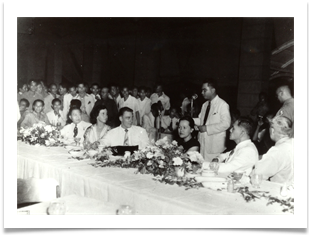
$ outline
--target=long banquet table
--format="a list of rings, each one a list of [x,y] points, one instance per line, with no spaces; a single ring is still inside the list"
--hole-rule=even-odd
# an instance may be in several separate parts
[[[173,215],[198,214],[223,215],[234,214],[247,215],[254,214],[258,215],[277,214],[283,214],[282,209],[279,205],[275,204],[267,206],[267,200],[263,198],[254,202],[246,202],[239,193],[229,193],[225,191],[215,191],[205,188],[185,190],[185,188],[174,185],[164,184],[153,180],[151,175],[134,174],[135,169],[111,168],[96,168],[90,165],[94,160],[85,160],[79,161],[75,159],[71,159],[67,149],[60,147],[56,147],[32,146],[19,141],[17,142],[17,178],[54,178],[59,182],[61,189],[61,196],[76,195],[100,200],[104,202],[122,205],[129,205],[135,208],[137,214],[160,214]],[[270,182],[263,182],[261,186],[260,190],[267,191],[274,196],[279,196],[280,189],[281,185]],[[254,189],[250,185],[250,190]]]

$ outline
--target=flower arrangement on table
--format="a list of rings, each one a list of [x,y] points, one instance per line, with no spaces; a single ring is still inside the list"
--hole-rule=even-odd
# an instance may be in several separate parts
[[[21,128],[19,131],[18,135],[18,139],[22,140],[22,141],[31,145],[55,146],[59,146],[62,145],[58,139],[60,135],[60,132],[56,129],[58,128],[50,125],[46,125],[45,123],[38,123],[31,126],[33,127],[27,128]]]
[[[154,145],[150,145],[143,149],[135,151],[131,154],[129,152],[125,153],[124,157],[116,160],[111,160],[112,152],[110,148],[104,148],[102,152],[97,154],[95,157],[96,162],[91,164],[96,167],[110,167],[133,168],[138,170],[134,173],[151,174],[156,177],[155,179],[159,181],[171,184],[175,182],[179,185],[182,181],[184,186],[190,182],[184,179],[185,173],[195,173],[201,166],[204,160],[200,153],[196,152],[182,153],[179,148],[176,141],[169,143],[167,137],[165,137],[157,141]],[[197,183],[193,178],[191,185]]]

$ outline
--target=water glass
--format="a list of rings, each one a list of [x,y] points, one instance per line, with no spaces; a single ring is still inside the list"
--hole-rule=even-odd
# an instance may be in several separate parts
[[[209,166],[211,167],[209,168],[215,172],[215,174],[218,174],[219,164],[219,162],[211,162]]]
[[[135,212],[134,208],[128,205],[121,205],[117,211],[117,215],[134,215],[135,213]]]
[[[256,173],[252,175],[251,176],[251,182],[254,188],[260,188],[260,185],[262,181],[262,175],[260,174],[256,174]]]

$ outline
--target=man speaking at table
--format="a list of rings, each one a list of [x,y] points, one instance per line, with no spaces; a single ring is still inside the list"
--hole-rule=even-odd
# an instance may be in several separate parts
[[[114,146],[137,146],[138,144],[138,148],[141,149],[145,148],[149,143],[149,139],[146,130],[140,127],[136,126],[133,125],[133,110],[127,107],[124,107],[120,109],[119,114],[119,118],[121,122],[120,126],[115,128],[108,132],[104,138],[101,142],[105,147]]]
[[[230,127],[231,119],[229,109],[229,105],[217,95],[217,86],[216,82],[212,79],[208,79],[203,83],[202,88],[202,93],[203,97],[207,100],[202,106],[201,111],[198,118],[194,118],[195,123],[199,131],[199,141],[201,145],[201,153],[206,161],[210,161],[221,153],[227,148],[225,148],[226,130]]]

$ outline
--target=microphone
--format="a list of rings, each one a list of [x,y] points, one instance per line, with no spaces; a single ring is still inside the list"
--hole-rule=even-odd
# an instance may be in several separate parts
[[[197,94],[193,94],[191,98],[194,100],[195,100],[199,97],[198,96]]]

